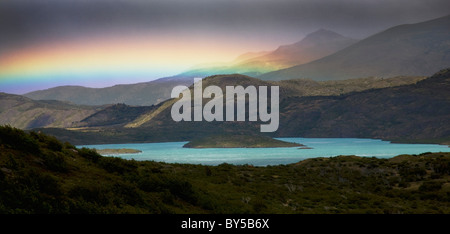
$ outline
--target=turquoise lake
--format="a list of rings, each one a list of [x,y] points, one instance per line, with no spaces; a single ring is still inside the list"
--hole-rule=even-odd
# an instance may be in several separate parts
[[[326,157],[342,155],[354,155],[366,157],[388,158],[403,154],[418,154],[426,152],[450,152],[450,148],[444,145],[426,144],[400,144],[374,139],[344,138],[276,138],[281,140],[303,144],[313,149],[299,149],[299,147],[283,148],[225,148],[203,149],[183,148],[184,142],[148,143],[116,144],[90,145],[76,146],[80,148],[83,147],[101,149],[113,149],[128,148],[140,150],[143,153],[133,154],[113,155],[124,159],[147,160],[159,162],[199,164],[208,165],[217,165],[222,163],[237,164],[250,164],[256,166],[263,166],[295,163],[305,159],[317,157]]]

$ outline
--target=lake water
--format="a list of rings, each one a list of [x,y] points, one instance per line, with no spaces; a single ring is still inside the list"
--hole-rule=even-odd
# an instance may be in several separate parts
[[[343,138],[276,138],[281,140],[303,144],[313,149],[299,149],[299,147],[283,148],[225,148],[203,149],[183,148],[184,142],[148,143],[118,144],[89,145],[79,146],[79,148],[84,147],[102,149],[113,149],[128,148],[140,150],[143,153],[115,155],[125,159],[146,160],[171,163],[182,163],[212,165],[217,165],[222,163],[237,164],[250,164],[256,166],[262,166],[295,163],[308,158],[337,156],[340,155],[353,155],[369,157],[387,158],[403,154],[418,154],[426,152],[450,152],[449,146],[430,144],[397,144],[375,139]]]

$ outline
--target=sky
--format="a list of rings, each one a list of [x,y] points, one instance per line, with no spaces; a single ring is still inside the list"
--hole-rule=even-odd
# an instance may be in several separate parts
[[[445,0],[234,0],[87,0],[16,0],[12,1],[0,1],[0,92],[23,94],[31,91],[64,85],[80,85],[88,87],[105,87],[117,84],[126,84],[150,81],[158,78],[176,75],[198,64],[231,61],[243,53],[275,50],[279,45],[291,44],[301,40],[306,35],[320,29],[332,30],[345,36],[357,39],[362,39],[396,25],[421,22],[450,14],[450,2]]]

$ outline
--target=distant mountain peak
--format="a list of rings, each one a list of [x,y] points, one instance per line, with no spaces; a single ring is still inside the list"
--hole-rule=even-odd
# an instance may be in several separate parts
[[[340,80],[353,78],[374,76],[379,77],[410,76],[428,76],[432,74],[436,71],[447,67],[450,62],[450,31],[448,30],[450,26],[450,16],[440,18],[418,23],[395,26],[380,32],[351,45],[343,49],[311,62],[268,73],[258,76],[264,80],[278,80],[302,78],[309,78],[317,81],[322,80]],[[312,48],[323,48],[332,43],[320,43],[323,34],[328,34],[324,31],[320,30],[315,33],[310,34],[301,41],[301,45]],[[329,40],[328,36],[323,36],[324,40]],[[341,42],[338,39],[331,42]]]
[[[307,37],[309,36],[326,35],[338,36],[342,36],[342,35],[333,31],[326,29],[321,28],[321,29],[315,31],[307,35]]]
[[[318,30],[313,32],[307,35],[299,42],[297,43],[306,44],[315,44],[327,42],[335,40],[350,39],[336,32],[325,29],[320,29]]]

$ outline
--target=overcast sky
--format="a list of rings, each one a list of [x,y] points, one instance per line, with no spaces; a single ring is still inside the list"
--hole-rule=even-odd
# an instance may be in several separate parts
[[[385,29],[399,24],[420,22],[450,14],[450,1],[446,0],[304,0],[297,1],[289,0],[160,0],[153,1],[135,0],[118,1],[96,0],[73,1],[65,0],[51,0],[35,1],[13,0],[15,1],[0,1],[0,16],[1,42],[6,43],[2,46],[32,40],[44,40],[55,37],[82,37],[87,34],[98,33],[112,33],[125,30],[130,33],[172,34],[178,36],[188,36],[194,34],[207,37],[213,35],[227,37],[237,42],[243,39],[257,40],[261,46],[291,43],[298,41],[305,35],[321,28],[329,29],[350,37],[361,39]]]

